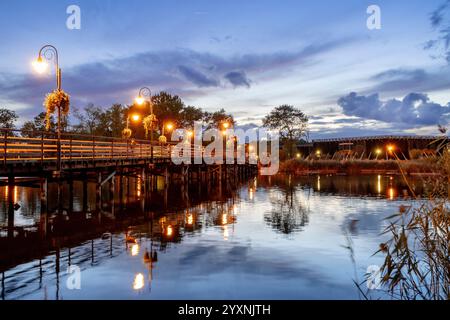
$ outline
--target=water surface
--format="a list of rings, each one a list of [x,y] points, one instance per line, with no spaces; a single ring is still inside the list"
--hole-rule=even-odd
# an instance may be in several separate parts
[[[362,281],[368,266],[382,264],[382,257],[372,256],[383,240],[380,235],[387,223],[384,219],[397,211],[400,205],[410,201],[408,189],[399,177],[381,176],[348,177],[342,176],[315,176],[307,177],[277,176],[256,178],[234,186],[191,186],[184,188],[174,185],[167,190],[158,182],[156,191],[145,195],[141,192],[138,179],[130,178],[121,201],[115,191],[113,198],[106,191],[101,215],[95,212],[94,185],[89,184],[88,197],[83,209],[81,182],[75,182],[73,212],[67,212],[67,198],[59,214],[55,213],[54,185],[50,186],[49,209],[42,213],[38,186],[0,187],[1,262],[3,299],[362,299],[353,281]],[[81,290],[69,290],[66,284],[69,264],[81,268]],[[9,192],[13,192],[15,202],[21,206],[14,213],[14,229],[9,222],[7,198]],[[423,193],[421,181],[413,181],[411,185],[417,194]],[[350,240],[353,244],[355,264],[347,248]],[[371,292],[375,296],[384,296],[379,292]]]

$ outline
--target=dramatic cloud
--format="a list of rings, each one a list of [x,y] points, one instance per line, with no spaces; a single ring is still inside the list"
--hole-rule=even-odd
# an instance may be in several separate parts
[[[429,50],[433,49],[437,51],[437,55],[433,55],[434,58],[445,58],[450,65],[450,0],[446,0],[443,4],[438,7],[430,16],[430,20],[432,27],[436,30],[438,34],[436,38],[429,41],[425,44],[424,49]]]
[[[381,101],[378,94],[374,94],[366,96],[357,94],[353,92],[346,96],[339,99],[337,104],[343,109],[343,113],[348,116],[356,116],[365,119],[371,119],[391,123],[396,123],[414,125],[431,125],[444,124],[448,123],[450,111],[450,103],[444,106],[430,101],[427,95],[419,93],[410,93],[401,100],[393,99],[385,101]]]
[[[217,80],[209,78],[207,76],[200,72],[188,67],[184,66],[179,66],[179,71],[184,75],[186,79],[197,85],[199,87],[214,87],[218,86],[219,82]]]
[[[378,92],[398,94],[406,92],[429,92],[450,89],[450,69],[447,67],[434,72],[430,72],[420,68],[416,69],[391,69],[377,74],[368,80],[375,82],[376,84],[368,90],[371,92]]]
[[[295,65],[308,64],[315,60],[322,54],[352,42],[357,39],[344,39],[337,41],[323,42],[306,46],[298,50],[287,52],[283,51],[261,54],[247,54],[228,56],[221,56],[214,54],[184,49],[142,53],[131,56],[83,64],[68,68],[63,68],[63,87],[72,95],[72,101],[79,105],[84,103],[91,102],[102,105],[106,105],[116,102],[122,102],[130,96],[130,92],[143,85],[149,85],[155,90],[166,90],[186,97],[201,96],[207,93],[206,89],[223,86],[230,84],[234,87],[244,86],[249,88],[251,81],[248,77],[257,77],[262,74],[275,70],[290,69]],[[7,103],[41,107],[44,96],[49,90],[50,75],[45,79],[29,74],[15,74],[0,72],[0,100]]]
[[[234,87],[244,86],[248,88],[250,87],[250,82],[247,78],[244,72],[238,72],[234,71],[226,74],[225,77]]]

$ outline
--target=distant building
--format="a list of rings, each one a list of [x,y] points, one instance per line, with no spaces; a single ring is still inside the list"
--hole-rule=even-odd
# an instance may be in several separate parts
[[[438,152],[439,146],[449,139],[437,136],[408,136],[386,135],[384,136],[371,136],[365,137],[343,138],[321,139],[313,140],[309,143],[299,143],[297,157],[305,159],[333,159],[337,160],[354,159],[392,159],[397,157],[401,160],[423,158],[433,156]]]

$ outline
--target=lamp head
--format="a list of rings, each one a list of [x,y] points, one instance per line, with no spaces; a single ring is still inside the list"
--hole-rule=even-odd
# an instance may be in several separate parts
[[[138,105],[143,105],[145,101],[145,98],[141,95],[139,95],[135,100]]]
[[[37,73],[42,74],[48,69],[48,65],[47,61],[45,61],[39,54],[39,56],[32,64],[34,68]]]
[[[140,120],[140,115],[138,114],[133,114],[132,116],[132,120],[136,122]]]

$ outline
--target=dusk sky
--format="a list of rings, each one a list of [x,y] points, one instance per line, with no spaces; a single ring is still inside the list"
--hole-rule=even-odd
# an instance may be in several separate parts
[[[113,103],[130,104],[141,86],[149,86],[155,92],[163,90],[179,95],[186,103],[211,111],[223,108],[234,115],[240,125],[261,125],[261,119],[273,108],[282,104],[291,104],[302,109],[310,118],[311,138],[391,134],[437,134],[437,124],[448,124],[450,117],[450,57],[448,45],[450,40],[450,0],[428,0],[367,1],[363,0],[267,1],[143,1],[131,0],[42,1],[2,0],[0,4],[0,106],[16,110],[21,117],[20,122],[31,118],[45,109],[42,105],[45,94],[55,86],[51,73],[44,77],[34,74],[31,64],[41,46],[50,42],[58,48],[63,76],[63,88],[72,96],[72,104],[80,109],[90,102],[106,108]],[[81,8],[81,30],[69,30],[66,26],[66,8],[73,3]],[[366,25],[367,7],[376,3],[381,9],[381,30],[369,30]]]

